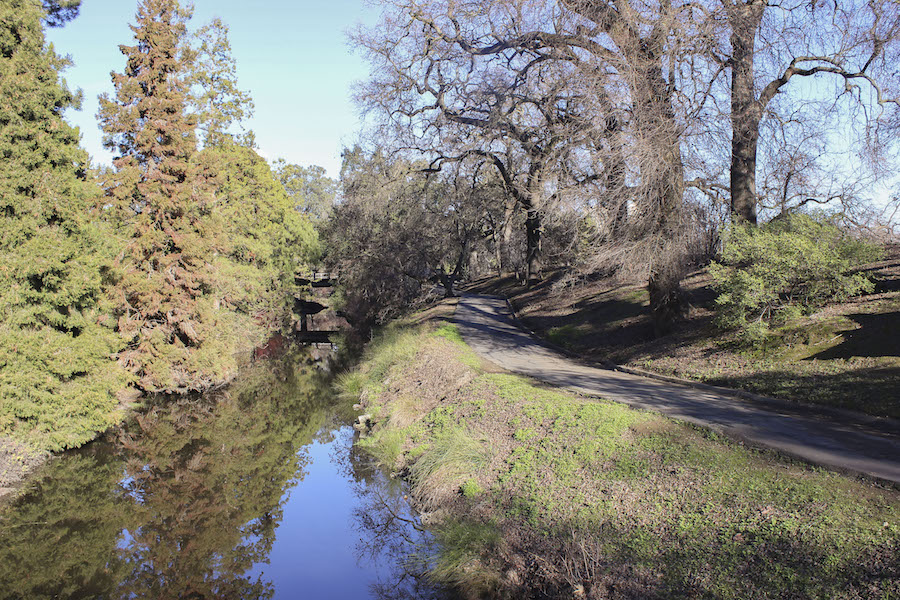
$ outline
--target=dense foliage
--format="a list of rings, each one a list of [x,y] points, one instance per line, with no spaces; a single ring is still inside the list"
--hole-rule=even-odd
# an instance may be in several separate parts
[[[46,46],[41,25],[42,9],[32,0],[1,0],[0,9],[0,229],[0,435],[13,435],[45,448],[59,449],[80,445],[117,420],[115,392],[127,383],[123,373],[110,358],[121,346],[102,304],[114,248],[108,244],[109,236],[90,209],[96,202],[99,191],[87,177],[88,155],[78,146],[79,132],[64,121],[62,111],[76,103],[77,97],[60,81],[59,72],[67,63]]]
[[[318,258],[317,235],[308,218],[297,211],[270,167],[253,149],[225,140],[220,146],[207,146],[197,157],[214,185],[215,200],[214,215],[222,223],[223,242],[212,262],[215,285],[222,308],[232,313],[233,321],[229,327],[235,338],[235,344],[253,347],[263,342],[268,330],[281,329],[289,324],[296,290],[294,279],[298,269]]]
[[[381,151],[369,152],[358,147],[345,151],[341,174],[342,200],[323,229],[329,264],[342,275],[343,312],[356,328],[365,329],[376,323],[382,323],[408,309],[424,291],[442,285],[444,294],[452,295],[454,282],[462,276],[474,250],[483,238],[489,201],[478,187],[457,172],[427,174],[422,172],[422,165],[388,157]]]
[[[278,159],[273,166],[282,185],[297,210],[307,215],[313,222],[322,223],[329,219],[338,197],[338,182],[328,177],[324,169],[316,165],[306,166],[288,163],[282,159]]]
[[[45,44],[43,26],[60,26],[76,16],[81,2],[74,0],[0,0],[0,311],[0,436],[12,435],[42,449],[57,450],[81,445],[121,419],[119,397],[130,383],[145,391],[186,392],[222,384],[236,373],[239,357],[264,340],[270,330],[290,327],[297,269],[317,257],[318,240],[308,217],[301,214],[267,163],[253,150],[253,134],[240,122],[253,112],[249,95],[238,88],[225,25],[217,19],[191,36],[186,26],[190,15],[176,0],[144,0],[138,7],[134,46],[120,46],[127,60],[123,73],[113,75],[114,97],[102,96],[99,118],[105,133],[104,143],[116,153],[113,168],[100,171],[101,188],[79,143],[79,131],[63,121],[63,111],[81,100],[60,79],[59,73],[68,63]]]
[[[755,344],[765,339],[771,325],[778,325],[833,300],[841,300],[872,289],[872,281],[853,268],[879,257],[879,248],[849,236],[826,219],[799,213],[783,215],[758,228],[738,224],[730,230],[720,262],[712,263],[711,270],[719,295],[716,301],[720,325],[728,329],[739,329],[742,341]]]
[[[236,366],[229,358],[234,349],[221,334],[228,326],[227,315],[220,310],[221,301],[215,290],[211,262],[222,234],[221,226],[214,217],[212,189],[191,159],[196,150],[195,121],[187,112],[182,49],[187,15],[174,0],[147,0],[139,5],[134,46],[120,46],[128,61],[124,73],[112,75],[116,98],[102,97],[99,116],[106,146],[117,153],[114,171],[104,185],[121,234],[127,238],[119,263],[123,276],[114,297],[118,328],[127,345],[119,361],[135,375],[142,389],[157,391],[182,391],[205,388],[232,377]]]
[[[119,330],[128,345],[119,360],[137,376],[139,387],[149,391],[178,392],[207,389],[233,378],[241,355],[263,340],[266,326],[287,324],[294,276],[300,261],[312,256],[315,236],[307,220],[296,214],[265,162],[252,150],[252,134],[235,135],[230,130],[253,109],[248,95],[237,88],[225,27],[218,21],[200,30],[198,50],[188,46],[186,22],[190,14],[174,0],[145,0],[140,4],[135,32],[136,46],[121,46],[127,60],[125,72],[113,75],[116,98],[101,97],[100,121],[106,133],[105,144],[117,152],[114,171],[105,183],[112,218],[127,241],[119,262],[123,274],[115,296]],[[205,149],[199,153],[195,130],[200,127]]]

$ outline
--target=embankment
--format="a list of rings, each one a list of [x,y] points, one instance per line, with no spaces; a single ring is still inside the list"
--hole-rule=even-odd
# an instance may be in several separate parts
[[[464,344],[452,324],[432,321],[420,325],[390,327],[368,349],[360,365],[341,379],[343,393],[358,399],[370,425],[357,442],[395,474],[408,480],[411,500],[437,539],[439,552],[425,562],[428,578],[460,589],[467,597],[654,598],[876,598],[900,595],[900,493],[759,452],[658,415],[593,398],[557,391],[484,363]]]

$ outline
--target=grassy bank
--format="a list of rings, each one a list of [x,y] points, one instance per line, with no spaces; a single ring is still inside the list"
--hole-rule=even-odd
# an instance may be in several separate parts
[[[900,247],[891,247],[886,260],[867,266],[876,287],[873,293],[831,305],[776,329],[768,346],[749,351],[737,347],[734,333],[722,332],[714,324],[714,292],[711,278],[704,270],[693,274],[682,283],[691,310],[668,336],[654,338],[647,293],[643,283],[632,284],[611,278],[572,284],[560,272],[528,290],[520,286],[512,277],[487,280],[474,285],[473,290],[507,296],[523,322],[540,336],[589,359],[605,361],[804,403],[855,410],[878,416],[900,418]]]
[[[419,325],[393,327],[371,345],[361,366],[341,379],[343,393],[359,399],[374,426],[358,443],[409,484],[411,499],[434,530],[443,550],[429,566],[432,579],[459,586],[473,597],[675,598],[885,598],[900,595],[900,493],[745,448],[709,433],[625,406],[554,390],[484,365],[463,343],[452,324],[436,321]]]

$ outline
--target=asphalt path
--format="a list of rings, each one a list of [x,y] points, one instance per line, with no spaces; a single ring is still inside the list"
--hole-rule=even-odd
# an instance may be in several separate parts
[[[477,354],[506,370],[525,375],[555,386],[661,413],[674,418],[703,426],[750,444],[771,448],[814,464],[900,483],[900,431],[895,421],[874,419],[860,414],[858,419],[842,415],[809,415],[811,409],[774,401],[762,405],[727,393],[664,381],[581,363],[548,347],[519,327],[502,298],[479,295],[465,295],[460,299],[454,318],[462,336]]]

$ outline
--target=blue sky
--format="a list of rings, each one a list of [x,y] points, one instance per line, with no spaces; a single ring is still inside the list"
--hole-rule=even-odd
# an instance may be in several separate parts
[[[350,84],[366,76],[367,66],[358,55],[352,54],[346,42],[346,31],[358,23],[373,24],[379,12],[361,0],[330,0],[323,2],[308,0],[265,0],[250,3],[245,0],[195,0],[191,27],[196,28],[218,15],[228,26],[241,89],[250,90],[256,107],[250,126],[255,131],[260,153],[268,159],[283,157],[290,162],[306,165],[315,164],[325,167],[333,178],[339,175],[341,147],[354,144],[359,126],[357,111],[350,98]],[[128,25],[133,22],[138,0],[83,0],[80,16],[63,28],[47,30],[47,36],[59,54],[70,55],[75,64],[63,74],[71,88],[81,88],[85,94],[82,111],[68,111],[67,119],[81,128],[84,146],[91,154],[95,163],[110,163],[110,154],[101,147],[101,134],[96,123],[97,95],[111,91],[110,71],[122,72],[125,63],[117,45],[131,43],[133,38]]]

